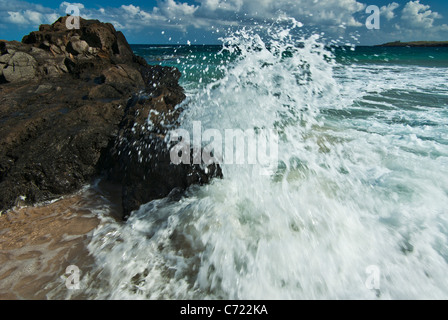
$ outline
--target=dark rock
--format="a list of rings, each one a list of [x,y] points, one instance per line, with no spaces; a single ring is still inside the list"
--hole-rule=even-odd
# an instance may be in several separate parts
[[[167,196],[174,190],[184,190],[191,185],[196,184],[202,185],[210,182],[212,177],[222,177],[222,172],[220,167],[216,165],[174,165],[170,159],[170,146],[166,141],[166,136],[169,132],[169,128],[175,127],[175,123],[181,110],[177,106],[185,97],[181,88],[177,86],[166,86],[153,92],[153,97],[140,99],[136,97],[129,101],[125,115],[120,125],[118,136],[107,157],[105,167],[110,168],[108,176],[112,180],[120,183],[123,187],[123,213],[125,217],[144,203]]]
[[[0,55],[4,55],[4,54],[8,53],[6,46],[6,43],[1,41],[0,42]]]
[[[54,199],[74,192],[100,175],[106,173],[109,179],[123,186],[123,210],[125,216],[145,202],[168,195],[173,189],[183,190],[192,184],[207,183],[212,177],[221,176],[220,167],[174,165],[169,162],[169,149],[164,140],[169,129],[175,127],[180,110],[179,105],[185,98],[183,90],[178,83],[181,74],[177,69],[158,66],[149,66],[143,58],[135,56],[122,33],[116,31],[112,25],[94,20],[80,19],[80,30],[68,30],[65,25],[66,17],[61,17],[53,25],[41,25],[39,29],[24,37],[22,43],[14,41],[4,41],[0,42],[0,150],[0,211],[6,210],[21,202],[29,205]],[[148,117],[152,120],[149,126]]]
[[[72,37],[72,38],[68,43],[66,49],[66,51],[75,55],[86,53],[87,53],[89,48],[89,44],[86,41],[82,40],[78,37]]]
[[[119,107],[119,101],[107,103],[100,101],[88,101],[81,99],[90,86],[88,83],[74,83],[70,77],[58,78],[57,84],[62,90],[56,90],[56,83],[23,83],[19,86],[8,84],[2,85],[2,95],[0,102],[5,108],[1,110],[0,147],[2,155],[0,159],[0,209],[4,210],[13,207],[19,197],[25,198],[27,205],[50,200],[75,191],[91,180],[98,172],[96,165],[102,153],[117,132],[117,127],[124,114]],[[125,98],[120,102],[125,103]]]
[[[9,59],[4,59],[5,64],[2,70],[3,76],[7,82],[14,82],[30,80],[35,78],[37,73],[37,68],[38,64],[34,57],[24,52],[17,51],[13,55],[6,54],[0,57],[6,57]]]

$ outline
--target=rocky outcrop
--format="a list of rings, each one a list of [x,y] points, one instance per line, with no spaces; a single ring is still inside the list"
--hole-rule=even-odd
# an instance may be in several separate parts
[[[116,31],[112,25],[94,20],[81,20],[79,30],[68,30],[65,26],[66,17],[62,17],[52,25],[42,25],[39,30],[31,33],[23,38],[22,42],[0,42],[0,179],[0,211],[6,210],[18,204],[32,204],[53,199],[76,191],[99,175],[106,173],[108,179],[123,186],[123,216],[127,215],[143,203],[168,195],[174,188],[183,190],[192,184],[209,182],[212,177],[221,176],[219,167],[174,165],[170,163],[168,149],[164,138],[169,127],[174,127],[180,110],[178,105],[186,98],[178,82],[180,74],[176,69],[150,65],[142,58],[135,56],[122,33]],[[153,121],[147,122],[150,115]]]
[[[448,41],[418,41],[408,42],[394,41],[396,42],[391,42],[379,45],[376,46],[378,47],[448,47]]]
[[[3,66],[2,70],[1,70],[4,80],[8,82],[17,82],[17,81],[34,79],[36,76],[36,69],[38,64],[36,60],[30,55],[24,52],[17,51],[19,52],[7,53],[1,56],[0,57],[0,62]]]
[[[123,187],[123,210],[126,215],[136,209],[143,203],[166,196],[175,189],[182,190],[193,184],[204,184],[210,182],[211,177],[223,177],[219,166],[212,165],[208,166],[192,165],[175,165],[171,163],[169,148],[166,144],[166,137],[169,128],[175,127],[178,116],[181,111],[179,104],[185,98],[182,88],[175,84],[180,76],[179,70],[157,67],[150,73],[157,83],[163,83],[150,93],[151,98],[143,97],[135,97],[128,102],[126,114],[121,123],[118,134],[106,157],[104,167],[109,169],[108,175],[111,180],[120,182]]]

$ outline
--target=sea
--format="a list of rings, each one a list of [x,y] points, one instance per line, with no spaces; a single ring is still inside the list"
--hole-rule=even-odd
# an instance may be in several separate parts
[[[328,43],[318,34],[301,35],[295,26],[278,26],[267,35],[256,30],[243,28],[226,36],[220,45],[132,45],[134,52],[153,64],[178,68],[181,72],[180,84],[184,87],[187,98],[181,105],[180,127],[194,135],[194,124],[200,124],[202,131],[212,130],[225,136],[226,130],[252,130],[257,133],[268,129],[277,133],[276,168],[262,175],[251,163],[226,161],[222,163],[223,178],[214,180],[208,185],[190,187],[182,196],[170,196],[143,205],[124,223],[110,214],[112,204],[97,205],[92,211],[101,221],[90,233],[84,247],[89,262],[79,262],[79,287],[75,290],[66,289],[67,276],[58,277],[45,293],[47,299],[241,299],[245,300],[398,299],[448,299],[448,48],[374,47]]]

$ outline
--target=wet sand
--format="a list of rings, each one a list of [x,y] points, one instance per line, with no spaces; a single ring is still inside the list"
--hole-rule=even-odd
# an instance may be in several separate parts
[[[82,272],[86,272],[93,261],[89,254],[87,247],[94,230],[100,224],[99,215],[105,212],[109,213],[119,209],[119,204],[111,203],[110,199],[117,199],[115,194],[117,190],[110,189],[106,191],[95,188],[89,188],[74,195],[61,199],[50,204],[32,207],[16,208],[0,216],[0,299],[5,300],[28,299],[26,300],[61,299],[71,298],[71,294],[66,286],[66,268],[71,265],[76,265]]]

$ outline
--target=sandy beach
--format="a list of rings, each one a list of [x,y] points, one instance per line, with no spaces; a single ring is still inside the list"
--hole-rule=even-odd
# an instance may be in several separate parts
[[[90,240],[93,232],[100,222],[98,214],[102,207],[111,208],[111,203],[108,198],[106,192],[93,188],[87,188],[76,194],[65,197],[51,203],[37,206],[16,208],[0,216],[0,299],[47,299],[50,292],[58,292],[56,299],[60,299],[66,289],[65,283],[66,279],[65,271],[68,266],[73,265],[77,266],[85,272],[92,260],[86,247]]]

